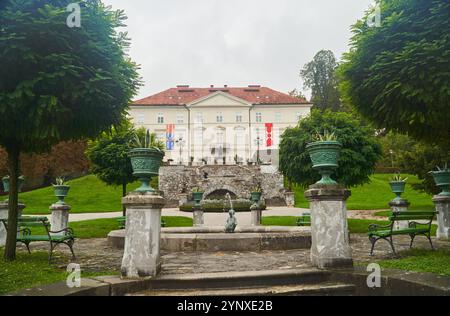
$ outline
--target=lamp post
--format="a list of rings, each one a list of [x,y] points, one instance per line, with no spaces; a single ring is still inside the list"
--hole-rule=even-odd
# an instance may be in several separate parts
[[[262,143],[262,141],[261,137],[258,136],[255,140],[255,144],[257,145],[257,159],[256,164],[259,165],[260,163],[260,147]]]
[[[185,142],[182,137],[179,137],[175,142],[178,144],[179,148],[179,161],[180,159],[179,163],[181,166],[182,162],[182,149]]]

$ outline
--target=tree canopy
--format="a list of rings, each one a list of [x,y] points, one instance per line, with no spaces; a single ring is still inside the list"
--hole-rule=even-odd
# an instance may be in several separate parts
[[[439,0],[378,0],[382,16],[380,27],[369,27],[365,21],[373,13],[370,9],[364,17],[352,27],[351,51],[344,55],[344,60],[339,69],[341,80],[341,90],[345,101],[354,106],[362,115],[370,120],[380,128],[407,133],[416,139],[432,142],[446,148],[450,148],[450,77],[449,67],[450,53],[450,2]]]
[[[0,58],[1,62],[0,81],[0,143],[8,153],[8,168],[11,177],[9,199],[9,226],[5,255],[6,260],[13,260],[15,256],[15,227],[17,223],[17,178],[19,174],[19,152],[41,152],[49,150],[52,145],[61,141],[93,137],[115,124],[119,124],[125,115],[127,106],[137,91],[140,82],[136,66],[125,53],[129,45],[126,33],[118,32],[118,28],[124,26],[125,16],[122,11],[116,11],[104,5],[98,0],[86,0],[78,2],[81,8],[81,26],[69,28],[67,24],[69,13],[65,10],[72,0],[5,0],[0,11]]]
[[[300,74],[304,81],[304,87],[311,89],[311,101],[314,105],[316,107],[320,109],[330,109],[336,111],[340,108],[341,105],[336,74],[337,62],[333,52],[329,50],[321,50],[316,54],[311,62],[307,63],[301,71]]]
[[[318,132],[322,132],[325,130],[334,132],[338,139],[343,145],[339,161],[339,167],[332,177],[340,183],[349,187],[363,184],[369,181],[369,177],[374,171],[375,165],[381,154],[381,147],[377,141],[375,135],[373,128],[363,125],[360,120],[356,119],[350,114],[343,112],[321,111],[315,108],[312,112],[310,117],[302,119],[297,127],[289,128],[283,133],[280,145],[280,170],[286,177],[289,181],[305,187],[318,181],[321,177],[317,172],[312,169],[312,164],[308,153],[305,148],[307,144],[313,141],[313,136]]]

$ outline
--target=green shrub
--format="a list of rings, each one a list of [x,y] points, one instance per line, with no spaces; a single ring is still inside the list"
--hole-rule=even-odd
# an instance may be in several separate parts
[[[204,212],[224,212],[228,211],[230,206],[228,200],[203,200],[201,204],[202,204],[202,208]],[[233,209],[237,212],[249,212],[250,208],[253,203],[249,200],[243,199],[239,199],[235,200],[232,200],[233,204]],[[193,210],[194,204],[193,200],[180,206],[180,211],[187,212],[192,212]],[[266,210],[266,205],[263,203],[261,206],[262,210]]]

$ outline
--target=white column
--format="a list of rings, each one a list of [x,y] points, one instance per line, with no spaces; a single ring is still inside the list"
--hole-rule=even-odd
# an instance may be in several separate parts
[[[6,219],[7,221],[9,214],[9,206],[8,201],[2,201],[4,202],[0,202],[0,219]],[[0,222],[0,247],[4,247],[6,243],[7,231],[2,222]],[[25,208],[25,204],[19,202],[18,207],[19,214],[18,217],[20,218],[22,215],[23,209]]]
[[[436,206],[436,210],[438,213],[437,218],[438,220],[437,239],[442,240],[450,240],[450,196],[435,195],[433,201]]]
[[[403,199],[393,199],[389,204],[391,207],[392,212],[396,212],[399,213],[408,211],[408,208],[410,204],[407,200]],[[407,229],[409,226],[409,221],[397,221],[394,225],[394,230]]]
[[[67,228],[68,227],[69,217],[69,212],[71,208],[68,204],[61,204],[55,203],[50,206],[51,216],[51,222],[50,220],[51,227],[51,231],[59,231]],[[58,233],[53,234],[55,235],[59,235],[61,236],[65,234],[65,232],[60,232]]]
[[[137,278],[142,277],[155,276],[159,273],[161,265],[160,258],[161,213],[161,210],[166,201],[160,196],[149,193],[142,193],[132,192],[122,199],[122,204],[127,208],[126,226],[124,252],[122,261],[121,272],[123,278]]]
[[[311,256],[311,261],[313,265],[321,269],[332,268],[344,268],[353,266],[352,254],[352,250],[349,243],[349,239],[347,219],[346,199],[350,196],[350,191],[338,185],[312,185],[309,190],[305,192],[305,197],[310,201],[311,217],[311,235],[312,239]]]

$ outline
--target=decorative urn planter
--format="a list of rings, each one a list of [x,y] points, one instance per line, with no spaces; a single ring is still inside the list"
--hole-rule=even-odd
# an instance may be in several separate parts
[[[442,196],[450,196],[449,188],[450,186],[450,169],[445,169],[447,170],[435,171],[431,172],[432,175],[436,184],[442,191],[439,195]]]
[[[315,184],[322,184],[327,185],[338,184],[330,176],[338,166],[338,161],[341,149],[342,149],[342,144],[337,141],[319,141],[310,143],[305,147],[310,156],[313,165],[313,169],[318,171],[322,178]]]
[[[404,181],[392,181],[390,182],[389,182],[392,192],[397,195],[396,196],[395,200],[401,200],[401,194],[404,193],[405,189],[406,182]]]
[[[4,191],[5,193],[9,192],[9,176],[6,176],[2,178],[3,185]],[[18,191],[21,192],[25,181],[25,177],[24,176],[20,176],[18,179]]]
[[[128,154],[131,161],[133,172],[133,176],[137,177],[141,184],[139,188],[134,191],[138,192],[156,192],[150,185],[150,181],[153,176],[158,176],[160,167],[164,156],[164,152],[157,148],[136,148],[131,150],[130,150]]]
[[[70,188],[70,186],[68,185],[53,185],[54,193],[58,200],[56,203],[57,204],[65,204],[64,200],[67,195]]]
[[[261,192],[251,192],[251,201],[255,203],[259,202],[261,198],[262,194]]]
[[[196,205],[200,205],[201,199],[202,201],[203,193],[204,192],[192,192],[193,200],[194,200]]]

